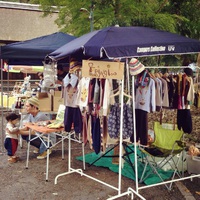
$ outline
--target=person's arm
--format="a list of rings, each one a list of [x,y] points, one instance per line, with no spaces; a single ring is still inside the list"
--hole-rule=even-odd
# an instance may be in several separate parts
[[[24,135],[29,135],[29,129],[26,127],[21,128],[19,129],[19,133],[17,134]],[[35,131],[31,130],[31,135],[35,135]]]
[[[6,131],[10,134],[18,134],[19,130],[19,128],[18,127],[14,127],[8,124],[6,127]]]

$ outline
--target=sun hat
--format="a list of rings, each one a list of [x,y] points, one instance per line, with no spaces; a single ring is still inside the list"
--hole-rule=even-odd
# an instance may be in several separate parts
[[[69,73],[74,73],[75,71],[80,69],[81,68],[81,64],[77,61],[74,59],[72,59],[70,60]]]
[[[138,60],[136,58],[132,58],[129,63],[128,65],[129,65],[130,74],[133,76],[138,74],[145,70],[145,66]]]
[[[27,102],[32,105],[38,108],[39,108],[39,102],[38,98],[34,97],[32,97],[28,99]]]

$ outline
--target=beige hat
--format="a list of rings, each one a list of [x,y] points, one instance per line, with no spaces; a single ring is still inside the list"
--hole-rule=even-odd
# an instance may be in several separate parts
[[[39,102],[38,98],[34,97],[32,97],[28,99],[27,102],[32,105],[38,108],[39,108]]]
[[[138,60],[136,58],[132,58],[129,63],[128,65],[129,65],[130,74],[133,76],[139,74],[143,71],[145,70],[145,68],[143,64]]]

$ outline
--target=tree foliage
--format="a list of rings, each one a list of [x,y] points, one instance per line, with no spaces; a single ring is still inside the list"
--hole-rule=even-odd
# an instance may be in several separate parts
[[[22,0],[17,2],[40,4],[41,8],[44,12],[44,16],[47,16],[56,10],[60,12],[55,23],[59,26],[61,31],[72,34],[76,36],[80,36],[90,31],[92,22],[95,30],[114,25],[125,26],[145,26],[174,33],[177,33],[195,39],[200,39],[200,0],[150,0],[75,0]],[[168,58],[160,56],[159,59],[151,58],[147,58],[153,63],[163,62],[168,64],[180,61],[180,56],[176,56]],[[86,12],[80,11],[81,8],[85,8]],[[94,18],[90,18],[92,12]]]
[[[90,31],[90,26],[91,20],[89,17],[91,12],[91,8],[93,8],[94,21],[93,19],[94,30],[100,29],[109,26],[117,25],[122,26],[145,26],[180,34],[191,38],[200,39],[200,1],[198,0],[150,0],[77,0],[79,1],[71,0],[13,0],[13,2],[40,4],[45,16],[51,14],[55,9],[59,11],[59,16],[56,22],[62,31],[79,36]],[[80,8],[86,8],[89,12],[80,12]]]
[[[74,35],[79,36],[90,31],[90,24],[89,13],[92,5],[93,8],[94,20],[93,19],[94,29],[100,29],[104,27],[111,26],[118,24],[120,26],[146,26],[175,33],[177,33],[193,38],[200,39],[200,23],[199,25],[200,17],[200,10],[199,12],[200,0],[184,0],[186,1],[178,0],[122,0],[83,0],[79,1],[69,0],[30,0],[30,2],[40,4],[42,8],[45,12],[45,14],[49,14],[55,9],[50,6],[56,6],[59,11],[59,18],[55,21],[62,29],[62,31],[74,34]],[[80,8],[86,8],[89,12],[80,12]]]

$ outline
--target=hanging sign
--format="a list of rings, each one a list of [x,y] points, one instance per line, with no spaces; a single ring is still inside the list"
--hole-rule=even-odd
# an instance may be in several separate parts
[[[87,60],[83,60],[82,63],[82,76],[85,77],[95,78],[112,79],[123,79],[124,71],[124,63],[120,62],[115,62],[99,61]]]

